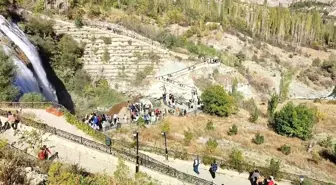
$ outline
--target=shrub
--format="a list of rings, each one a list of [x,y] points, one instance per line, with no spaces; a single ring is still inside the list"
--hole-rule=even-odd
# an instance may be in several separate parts
[[[241,51],[239,51],[236,55],[236,56],[240,62],[244,61],[246,59],[246,55]]]
[[[206,143],[206,152],[210,152],[211,153],[215,151],[218,145],[217,141],[214,139],[209,139]]]
[[[100,37],[100,40],[101,38],[106,45],[113,43],[112,42],[112,41],[110,37]]]
[[[265,143],[264,142],[264,136],[258,133],[258,134],[255,135],[255,138],[253,138],[253,142],[258,145]]]
[[[209,120],[206,125],[206,130],[210,131],[213,130],[214,130],[214,125],[212,121],[210,120]]]
[[[300,104],[302,105],[295,106],[292,102],[288,102],[281,110],[281,111],[276,113],[274,117],[275,126],[275,130],[278,134],[285,135],[291,137],[297,137],[301,139],[305,140],[311,137],[312,130],[315,123],[317,119],[316,116],[316,110],[311,108],[309,108],[305,105]]]
[[[184,131],[184,145],[188,146],[188,144],[189,146],[191,141],[193,137],[193,136],[192,132],[188,131]]]
[[[81,18],[79,17],[78,16],[75,20],[75,26],[78,28],[82,28],[84,25]]]
[[[212,163],[215,159],[215,158],[205,155],[202,157],[202,162],[204,165],[208,165]]]
[[[110,59],[110,55],[106,47],[104,50],[103,57],[103,61],[104,63],[108,63],[108,62]]]
[[[315,58],[312,63],[312,66],[320,66],[321,62],[322,61],[318,58]]]
[[[22,96],[19,101],[22,102],[44,102],[46,100],[43,95],[39,93],[34,92],[32,93],[27,93]]]
[[[312,159],[311,159],[314,163],[319,164],[322,159],[321,158],[321,157],[318,152],[313,152],[312,155]]]
[[[229,156],[229,163],[231,167],[235,169],[239,172],[242,172],[244,169],[243,168],[245,161],[244,163],[244,159],[242,151],[241,151],[237,149],[233,149],[233,150]]]
[[[329,136],[327,138],[319,142],[319,145],[322,147],[327,148],[331,148],[333,146],[332,143],[332,138],[333,137]]]
[[[283,154],[288,155],[291,153],[291,147],[288,145],[282,145],[280,148],[280,150]]]
[[[221,86],[215,85],[213,85],[205,89],[201,96],[201,99],[204,105],[203,110],[206,113],[219,116],[221,117],[226,116],[226,117],[234,113],[235,113],[235,108],[234,101],[233,97],[228,94]]]
[[[228,135],[232,136],[233,135],[237,135],[238,131],[238,128],[235,124],[231,126],[228,132]]]
[[[259,111],[257,107],[255,107],[253,112],[249,114],[251,115],[250,116],[249,121],[253,123],[254,123],[258,120],[259,116]]]
[[[276,160],[272,158],[270,161],[269,165],[266,170],[265,174],[268,176],[273,176],[275,178],[281,178],[280,175],[281,161],[277,160]]]
[[[167,120],[165,120],[161,123],[160,127],[162,132],[164,132],[169,133],[170,131],[171,126],[171,122]]]

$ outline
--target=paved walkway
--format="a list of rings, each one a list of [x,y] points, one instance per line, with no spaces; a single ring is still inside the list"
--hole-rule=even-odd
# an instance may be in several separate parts
[[[248,175],[249,174],[245,173],[239,174],[237,171],[219,169],[216,178],[213,180],[208,171],[209,166],[203,166],[201,165],[199,169],[200,173],[199,177],[213,182],[219,185],[223,184],[228,185],[250,185],[250,183],[247,179]],[[63,117],[57,117],[49,113],[44,110],[34,109],[23,109],[24,112],[30,112],[35,113],[38,118],[43,120],[50,126],[57,127],[55,128],[63,129],[68,132],[78,135],[80,133],[85,135],[84,133],[75,127],[66,122]],[[146,152],[142,152],[155,159],[165,163],[172,167],[177,169],[188,174],[195,175],[192,168],[192,161],[185,161],[177,159],[171,159],[167,162],[164,156],[162,156]],[[83,146],[77,146],[74,148],[76,151],[76,155],[79,155],[78,160],[83,158],[79,156],[85,156],[91,150]],[[90,165],[87,167],[93,168],[97,170],[101,168],[104,168],[108,165],[106,164],[102,165],[93,165],[96,167],[90,167]],[[278,185],[290,185],[290,182],[277,182]],[[66,148],[63,143],[59,146],[59,142],[54,146]],[[101,157],[102,153],[98,152]],[[77,150],[77,148],[81,148],[81,150]],[[57,136],[51,136],[52,138]],[[80,161],[81,164],[84,161]],[[86,166],[86,163],[82,164]]]
[[[59,161],[70,164],[78,164],[85,169],[90,172],[95,173],[106,173],[112,175],[116,169],[118,161],[118,158],[113,156],[84,146],[70,141],[48,133],[42,136],[48,140],[43,144],[46,144],[50,149],[52,153],[57,152],[59,153]],[[182,185],[187,183],[182,182],[177,179],[164,175],[160,173],[141,166],[140,169],[141,171],[146,173],[155,179],[159,181],[159,183],[166,185]],[[17,143],[19,136],[14,136],[14,130],[10,129],[1,134],[0,137],[2,139],[7,139],[9,143]],[[130,175],[133,175],[135,170],[135,164],[125,161],[125,164],[129,167],[130,171]],[[33,128],[20,124],[19,125],[19,130],[30,130]],[[17,144],[13,144],[16,148],[24,149],[25,147]],[[28,152],[33,155],[37,155],[32,151]],[[5,118],[1,117],[2,121],[5,121]]]
[[[42,109],[22,109],[23,113],[33,113],[36,117],[37,118],[46,124],[52,127],[54,127],[58,129],[66,131],[73,134],[91,140],[95,140],[90,136],[89,136],[82,131],[76,128],[76,126],[69,124],[66,120],[64,116],[58,117],[54,115],[49,113]]]

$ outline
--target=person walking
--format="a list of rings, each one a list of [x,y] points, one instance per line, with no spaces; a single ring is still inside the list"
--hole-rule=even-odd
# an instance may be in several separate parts
[[[215,176],[217,175],[215,175],[218,168],[218,164],[217,164],[215,159],[213,163],[212,163],[210,168],[209,171],[213,179],[215,179]]]
[[[198,157],[194,160],[193,167],[193,171],[197,174],[199,175],[200,174],[198,168],[200,163],[199,158],[199,156],[196,156]]]
[[[258,170],[257,169],[255,170],[254,171],[249,178],[250,182],[251,182],[251,185],[257,185],[257,181],[260,176],[260,174]]]

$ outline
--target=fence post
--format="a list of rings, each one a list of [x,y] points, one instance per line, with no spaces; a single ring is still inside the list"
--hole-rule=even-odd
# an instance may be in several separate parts
[[[83,143],[82,139],[84,138],[80,137],[81,140],[80,141],[82,145]]]
[[[57,130],[58,129],[54,128],[54,134],[57,135]]]

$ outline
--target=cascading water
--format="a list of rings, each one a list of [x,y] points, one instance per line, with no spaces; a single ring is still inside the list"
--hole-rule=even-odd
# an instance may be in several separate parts
[[[13,61],[13,62],[17,68],[16,71],[16,76],[14,84],[19,87],[21,92],[24,93],[34,92],[41,93],[39,86],[39,85],[32,72],[33,71],[30,71],[24,63],[24,62],[19,59],[14,55],[11,53],[11,49],[8,47],[4,45],[3,44],[3,49],[8,56],[10,56]]]
[[[4,17],[0,15],[0,29],[14,44],[20,48],[20,49],[25,55],[29,60],[33,68],[35,73],[34,77],[40,86],[42,90],[42,94],[50,101],[57,102],[57,98],[55,94],[55,91],[49,82],[47,76],[43,67],[37,51],[35,47],[28,39],[25,35],[19,28],[17,25],[8,22]],[[15,65],[16,64],[20,70],[24,75],[20,77],[19,83],[18,85],[22,85],[24,88],[32,90],[36,88],[34,81],[31,81],[31,74],[19,64],[18,65],[14,58]],[[28,70],[30,69],[25,66]],[[21,84],[24,83],[26,85]]]

